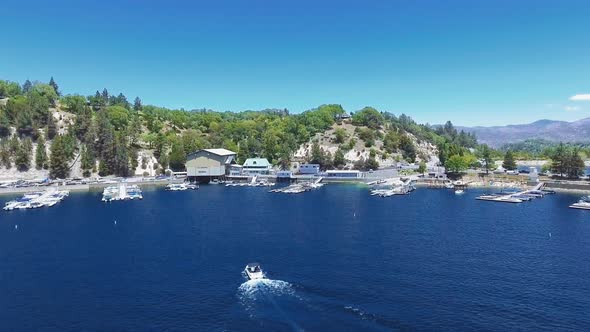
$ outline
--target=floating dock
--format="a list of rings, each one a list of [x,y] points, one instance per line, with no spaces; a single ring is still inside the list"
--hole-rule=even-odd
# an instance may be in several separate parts
[[[501,193],[483,195],[476,197],[477,200],[490,201],[494,202],[509,203],[521,203],[525,201],[530,201],[536,198],[541,198],[548,194],[555,193],[552,191],[543,191],[542,189],[545,185],[542,181],[532,189],[523,191],[516,191],[507,193],[499,192]]]
[[[66,197],[69,195],[69,191],[65,190],[58,190],[54,188],[45,191],[28,193],[18,200],[10,201],[6,203],[3,209],[6,211],[10,211],[16,209],[28,209],[44,207],[51,207],[62,201]]]
[[[324,177],[319,177],[314,181],[308,182],[304,182],[292,184],[286,187],[270,190],[269,192],[275,193],[279,193],[296,194],[321,188],[325,184],[321,183]]]
[[[124,183],[120,183],[119,185],[106,187],[103,192],[103,196],[102,201],[107,202],[123,200],[143,199],[142,192],[139,186]]]

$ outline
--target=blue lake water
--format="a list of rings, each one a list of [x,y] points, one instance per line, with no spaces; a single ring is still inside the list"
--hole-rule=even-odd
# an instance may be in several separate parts
[[[410,195],[386,198],[371,197],[365,187],[350,185],[328,185],[319,190],[299,195],[271,194],[264,188],[226,188],[222,186],[203,186],[199,191],[167,192],[160,189],[145,189],[143,201],[101,203],[99,193],[75,193],[53,208],[0,213],[0,329],[9,331],[34,330],[59,331],[158,331],[165,330],[207,331],[482,330],[589,330],[590,319],[590,211],[567,209],[579,196],[559,194],[517,205],[477,201],[473,198],[486,190],[471,190],[459,197],[451,191],[420,189]],[[247,283],[241,273],[246,263],[259,260],[271,280]]]

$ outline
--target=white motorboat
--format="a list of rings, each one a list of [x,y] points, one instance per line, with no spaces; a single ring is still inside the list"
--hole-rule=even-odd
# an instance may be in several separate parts
[[[586,210],[590,210],[590,196],[586,197],[582,197],[578,202],[573,204],[569,206],[570,208]]]
[[[182,183],[170,183],[172,184],[168,184],[165,189],[169,191],[183,191],[188,189],[186,184]]]
[[[455,189],[455,194],[460,195],[460,194],[464,194],[465,191],[461,189],[457,189],[456,191]]]
[[[259,263],[248,263],[245,268],[245,272],[248,278],[251,280],[265,279],[265,277]]]

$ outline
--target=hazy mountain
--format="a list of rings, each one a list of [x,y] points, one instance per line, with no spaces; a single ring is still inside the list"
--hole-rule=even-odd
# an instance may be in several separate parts
[[[554,142],[590,142],[590,118],[586,118],[574,122],[558,121],[544,119],[528,124],[485,127],[480,126],[474,127],[457,127],[457,129],[473,133],[477,136],[478,142],[487,144],[493,147],[499,147],[504,144],[509,143],[521,142],[527,139],[542,139]]]

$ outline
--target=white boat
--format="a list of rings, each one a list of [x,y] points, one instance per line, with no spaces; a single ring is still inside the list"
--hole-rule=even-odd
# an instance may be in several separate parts
[[[569,206],[570,208],[586,210],[590,210],[590,196],[585,196],[576,203],[573,204]]]
[[[259,263],[248,263],[245,268],[245,272],[249,279],[252,280],[265,279],[265,277]]]
[[[460,189],[456,189],[458,190],[455,190],[455,194],[460,195],[460,194],[464,194],[464,190]]]
[[[187,184],[181,183],[170,183],[172,184],[168,184],[165,189],[169,191],[183,191],[188,189],[186,185]]]
[[[199,186],[195,184],[186,184],[186,188],[189,189],[194,190],[199,189]]]

